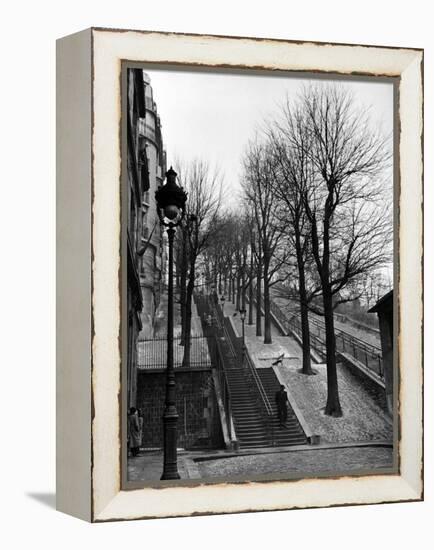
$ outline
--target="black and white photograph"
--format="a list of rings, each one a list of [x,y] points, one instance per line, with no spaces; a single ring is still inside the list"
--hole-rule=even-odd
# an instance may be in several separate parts
[[[132,65],[124,68],[123,95],[123,148],[124,276],[123,295],[127,338],[124,359],[124,451],[127,482],[136,484],[168,480],[261,480],[397,472],[397,387],[394,318],[394,139],[395,84],[386,78],[335,78],[284,73],[145,67]]]
[[[434,42],[428,2],[344,4],[338,0],[293,2],[152,2],[26,1],[4,4],[2,115],[3,293],[3,538],[3,548],[116,549],[140,545],[178,550],[281,547],[329,550],[408,550],[432,539],[434,428],[434,389],[433,286],[434,187],[433,140]]]

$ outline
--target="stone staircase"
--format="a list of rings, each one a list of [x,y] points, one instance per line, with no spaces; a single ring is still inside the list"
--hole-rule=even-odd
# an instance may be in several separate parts
[[[253,378],[248,365],[241,366],[241,338],[237,338],[226,319],[221,318],[218,327],[210,328],[203,322],[204,332],[209,338],[212,334],[216,335],[224,366],[225,375],[230,394],[231,410],[236,436],[241,449],[260,448],[306,444],[307,439],[294,413],[288,403],[288,419],[285,427],[279,427],[275,394],[279,387],[279,382],[272,368],[255,369],[256,374]],[[256,377],[257,383],[261,384],[269,404],[271,416],[264,413],[264,406],[260,396],[260,392],[254,379]],[[198,300],[198,309],[203,321],[211,311],[208,304],[203,300]]]
[[[271,446],[267,432],[267,428],[254,392],[247,380],[246,375],[246,368],[240,365],[238,349],[234,348],[233,344],[227,336],[219,337],[219,344],[225,367],[225,374],[230,393],[231,403],[231,409],[234,426],[237,439],[241,448],[266,447]]]
[[[251,386],[252,382],[247,375],[246,367],[241,367],[238,360],[226,338],[220,338],[220,347],[224,356],[226,377],[231,396],[232,412],[236,436],[242,449],[259,447],[285,446],[307,444],[307,439],[292,408],[288,405],[288,417],[285,427],[280,427],[277,414],[277,407],[275,403],[275,394],[280,386],[277,378],[272,368],[255,369],[268,398],[272,410],[271,425],[261,411],[261,407],[256,393]]]
[[[285,427],[280,427],[277,412],[277,406],[275,400],[275,394],[279,390],[280,385],[273,368],[257,368],[257,372],[261,380],[262,384],[272,408],[273,414],[274,446],[280,446],[301,445],[307,443],[307,439],[299,422],[294,412],[288,402],[288,415]]]

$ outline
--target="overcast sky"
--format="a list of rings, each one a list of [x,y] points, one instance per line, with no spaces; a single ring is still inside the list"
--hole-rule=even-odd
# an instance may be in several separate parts
[[[185,161],[197,157],[206,160],[212,165],[218,165],[224,177],[226,186],[234,192],[238,191],[242,156],[249,139],[253,138],[262,121],[277,110],[288,93],[293,98],[301,88],[309,80],[292,77],[273,75],[269,72],[266,76],[232,73],[145,69],[150,78],[162,125],[163,138],[167,152],[168,166],[174,164],[176,157]],[[347,80],[340,82],[352,90],[356,100],[371,110],[371,116],[374,123],[380,124],[384,133],[391,134],[393,126],[393,85],[388,83]],[[320,82],[328,82],[322,78]]]

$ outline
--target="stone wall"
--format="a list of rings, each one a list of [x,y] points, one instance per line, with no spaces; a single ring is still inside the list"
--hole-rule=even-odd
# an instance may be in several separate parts
[[[223,448],[223,439],[218,408],[211,373],[208,369],[201,371],[185,371],[176,373],[176,406],[179,417],[178,422],[178,448]],[[162,420],[164,409],[166,376],[164,372],[139,372],[137,384],[137,407],[143,411],[143,446],[147,448],[152,447],[161,448],[163,443],[163,425]]]

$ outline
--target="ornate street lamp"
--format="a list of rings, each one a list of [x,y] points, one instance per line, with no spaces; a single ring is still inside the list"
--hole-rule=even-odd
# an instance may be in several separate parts
[[[239,310],[239,311],[242,324],[242,365],[244,364],[245,352],[245,326],[246,310],[243,308]]]
[[[157,209],[161,224],[167,228],[168,240],[168,301],[167,334],[167,363],[165,408],[163,416],[164,442],[164,466],[161,480],[180,479],[177,466],[177,426],[178,414],[176,408],[176,393],[173,357],[173,242],[176,228],[180,223],[184,215],[187,196],[185,192],[176,182],[177,173],[171,167],[166,173],[166,184],[159,187],[155,194]]]

